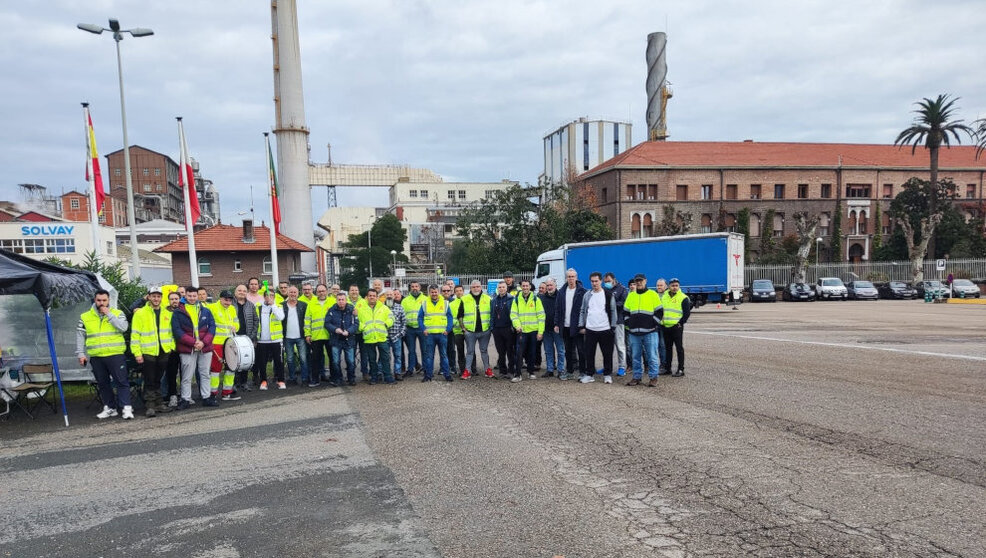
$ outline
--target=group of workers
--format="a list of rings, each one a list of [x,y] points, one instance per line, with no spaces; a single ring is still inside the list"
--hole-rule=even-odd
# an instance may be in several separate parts
[[[202,404],[209,407],[240,398],[240,393],[253,390],[286,389],[288,383],[318,387],[323,381],[334,387],[357,384],[357,366],[364,382],[392,384],[418,374],[423,382],[433,381],[436,366],[445,380],[468,379],[482,371],[487,378],[495,378],[487,347],[493,338],[501,378],[522,382],[524,368],[532,380],[544,361],[547,370],[541,377],[574,378],[577,372],[582,383],[594,382],[597,348],[602,354],[604,383],[612,383],[614,348],[619,376],[625,375],[629,346],[632,378],[627,385],[640,385],[645,368],[653,387],[659,374],[684,375],[683,327],[692,308],[676,279],[656,281],[656,290],[649,290],[646,277],[637,274],[626,288],[610,273],[592,272],[587,290],[571,268],[560,290],[550,277],[534,292],[530,281],[515,283],[512,274],[506,272],[493,297],[487,294],[478,280],[471,283],[468,291],[451,281],[422,290],[420,282],[411,282],[406,296],[400,289],[385,289],[378,278],[362,297],[356,284],[343,292],[339,286],[302,284],[301,288],[282,281],[275,292],[253,278],[231,291],[223,290],[212,304],[205,289],[191,286],[168,292],[154,286],[133,309],[130,321],[120,309],[111,308],[108,291],[96,291],[92,307],[81,316],[77,329],[77,354],[81,365],[91,364],[103,408],[97,418],[134,418],[129,386],[128,348],[141,373],[146,417],[193,406],[192,381],[196,380]],[[227,363],[225,347],[229,339],[254,348],[252,362]],[[677,370],[672,374],[672,348],[676,348]],[[268,381],[267,368],[272,362],[273,377]]]

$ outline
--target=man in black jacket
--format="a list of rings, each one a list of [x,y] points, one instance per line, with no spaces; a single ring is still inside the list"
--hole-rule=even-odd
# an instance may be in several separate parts
[[[493,298],[491,306],[491,322],[494,341],[498,357],[497,365],[500,377],[506,379],[510,378],[515,367],[516,354],[514,349],[516,342],[516,334],[513,328],[510,316],[511,308],[514,298],[507,293],[507,284],[501,280],[497,287],[497,296]]]
[[[287,298],[282,302],[285,318],[282,323],[284,339],[283,344],[289,372],[289,381],[299,384],[310,382],[308,362],[308,349],[304,333],[304,324],[307,305],[304,301],[299,300],[298,288],[290,285],[287,289]],[[300,371],[296,369],[300,361]]]
[[[540,296],[545,315],[545,328],[543,338],[543,345],[547,371],[541,377],[553,377],[556,371],[559,376],[565,372],[565,350],[564,341],[561,333],[556,332],[555,313],[559,297],[554,278],[548,278],[542,283],[545,292]]]
[[[566,371],[559,376],[559,380],[568,380],[577,372],[581,375],[587,374],[592,365],[586,365],[584,353],[584,337],[579,331],[579,315],[586,290],[578,280],[577,272],[573,269],[568,269],[566,273],[566,284],[560,289],[556,306],[554,331],[562,334],[564,340],[566,360]]]

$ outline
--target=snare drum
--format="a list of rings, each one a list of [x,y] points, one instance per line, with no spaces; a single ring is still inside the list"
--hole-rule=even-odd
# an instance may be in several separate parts
[[[234,372],[241,372],[250,370],[253,367],[255,355],[254,345],[248,336],[240,335],[229,337],[224,344],[224,355],[227,368]]]

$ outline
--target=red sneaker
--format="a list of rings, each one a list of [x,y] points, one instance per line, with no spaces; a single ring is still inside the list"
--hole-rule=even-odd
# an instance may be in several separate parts
[[[487,368],[485,372],[485,376],[488,378],[492,378],[494,377],[493,372],[491,368]]]
[[[467,369],[462,372],[461,377],[462,380],[466,380],[470,378],[471,374],[468,369]]]

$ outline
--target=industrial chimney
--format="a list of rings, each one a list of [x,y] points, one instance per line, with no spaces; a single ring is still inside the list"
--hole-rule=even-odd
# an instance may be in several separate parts
[[[311,197],[309,173],[308,139],[309,133],[305,121],[296,0],[271,0],[275,116],[274,132],[277,145],[278,182],[280,187],[281,233],[314,249],[314,225],[311,210]],[[301,269],[309,271],[316,269],[314,253],[303,253],[301,257]]]
[[[667,100],[673,96],[666,78],[667,74],[666,49],[667,40],[666,33],[656,32],[648,35],[647,39],[646,60],[648,70],[646,83],[647,103],[646,117],[649,140],[665,140],[668,136],[666,114]]]

